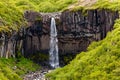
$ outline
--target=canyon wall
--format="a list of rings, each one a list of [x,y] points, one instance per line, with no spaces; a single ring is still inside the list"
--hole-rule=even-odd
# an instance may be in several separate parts
[[[29,54],[33,54],[37,52],[39,52],[48,53],[49,49],[49,41],[50,35],[49,37],[50,27],[50,23],[51,17],[54,17],[56,20],[58,34],[58,38],[59,42],[58,41],[59,51],[60,54],[75,53],[73,54],[78,53],[82,51],[86,51],[87,48],[89,44],[93,41],[97,41],[101,40],[106,37],[107,32],[111,31],[113,28],[114,21],[119,17],[119,15],[117,11],[116,12],[108,10],[104,10],[105,9],[101,10],[87,10],[83,12],[83,10],[75,11],[65,11],[61,13],[37,13],[29,11],[26,14],[25,12],[25,17],[27,20],[29,24],[28,31],[28,33],[31,33],[31,36],[27,36],[26,38],[25,49],[25,53]],[[38,14],[40,18],[38,21]],[[36,17],[35,15],[36,13]],[[26,17],[27,15],[27,19]]]
[[[114,12],[107,10],[90,10],[83,12],[82,10],[80,11],[73,12],[67,11],[63,12],[61,16],[61,23],[58,27],[59,37],[58,35],[59,41],[59,45],[60,51],[62,51],[64,53],[78,53],[82,51],[85,51],[89,44],[93,41],[97,41],[101,40],[106,37],[107,32],[112,30],[113,28],[114,21],[115,21],[117,17],[118,19],[118,12]]]
[[[113,11],[107,10],[101,9],[103,10],[90,10],[82,11],[84,10],[75,11],[71,11],[67,10],[61,13],[41,13],[30,11],[26,11],[24,14],[24,16],[28,24],[27,28],[26,28],[23,26],[18,32],[14,31],[10,34],[4,32],[0,33],[0,56],[3,57],[7,57],[5,58],[11,57],[20,56],[21,54],[29,58],[39,62],[44,62],[45,64],[49,64],[45,62],[47,62],[49,58],[49,53],[48,55],[49,50],[50,34],[49,36],[50,31],[50,27],[51,17],[54,17],[56,21],[56,23],[58,34],[58,44],[59,50],[60,64],[66,64],[71,60],[72,60],[74,56],[82,51],[86,51],[87,48],[91,42],[96,41],[102,40],[106,36],[107,32],[111,31],[113,28],[114,22],[118,17],[119,19],[119,15],[118,11]]]

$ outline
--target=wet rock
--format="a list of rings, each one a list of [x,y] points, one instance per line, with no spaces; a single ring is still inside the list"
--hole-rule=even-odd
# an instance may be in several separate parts
[[[44,68],[39,71],[34,72],[26,74],[23,79],[24,80],[47,80],[49,79],[45,79],[45,73],[46,75],[49,71],[50,70]]]

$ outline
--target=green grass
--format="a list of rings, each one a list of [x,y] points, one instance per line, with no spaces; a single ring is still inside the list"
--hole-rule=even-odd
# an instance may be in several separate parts
[[[84,10],[92,10],[96,9],[100,10],[101,9],[105,9],[113,11],[120,11],[120,1],[119,0],[115,0],[112,2],[109,1],[111,0],[98,0],[96,3],[90,6],[85,5],[87,6],[82,6],[78,4],[71,9],[69,10],[73,11]]]
[[[8,1],[4,0],[0,0],[0,32],[9,32],[10,34],[11,30],[17,30],[22,26],[26,26],[26,22],[24,20],[23,15],[24,11],[29,10],[31,10],[39,12],[55,12],[60,11],[65,8],[71,4],[75,3],[78,0],[6,0]]]
[[[108,0],[99,0],[98,2],[94,4],[91,8],[96,9],[106,9],[114,11],[120,11],[120,1],[118,0],[113,1],[115,2],[111,2]],[[89,8],[88,7],[88,9],[89,9]]]
[[[29,60],[24,58],[15,59],[11,58],[11,59],[0,58],[0,80],[22,80],[22,77],[21,76],[31,71],[36,71],[36,70],[41,68],[36,64]]]
[[[10,30],[16,30],[21,26],[23,21],[21,20],[23,20],[22,17],[22,13],[15,7],[13,7],[13,5],[9,3],[2,1],[0,1],[0,31],[9,32],[5,30],[7,29],[8,30],[12,29]],[[6,29],[3,29],[4,26]]]
[[[114,26],[114,30],[113,31],[108,33],[107,37],[103,40],[98,42],[94,42],[88,47],[88,51],[87,52],[83,52],[77,55],[77,57],[66,66],[62,68],[59,68],[50,73],[45,76],[51,79],[49,80],[89,80],[87,79],[92,80],[120,80],[120,20],[116,20],[116,22]]]

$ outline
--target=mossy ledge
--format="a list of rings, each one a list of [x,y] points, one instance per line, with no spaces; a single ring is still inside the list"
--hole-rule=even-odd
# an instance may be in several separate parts
[[[83,12],[86,10],[97,10],[95,9],[99,10],[106,9],[107,10],[116,11],[120,11],[120,1],[118,0],[113,1],[111,0],[112,1],[108,0],[100,0],[96,1],[94,4],[90,5],[92,6],[84,5],[85,6],[77,4],[71,8],[67,9],[69,8],[65,8],[63,11],[63,12],[68,10],[71,11],[75,12],[81,10],[83,10]],[[89,4],[90,4],[90,3],[89,2]]]

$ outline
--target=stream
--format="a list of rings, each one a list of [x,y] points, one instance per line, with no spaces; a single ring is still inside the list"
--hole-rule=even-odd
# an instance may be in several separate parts
[[[23,79],[24,80],[47,80],[49,79],[45,79],[45,74],[51,71],[50,69],[46,68],[42,68],[41,70],[34,72],[29,73],[24,76]]]

